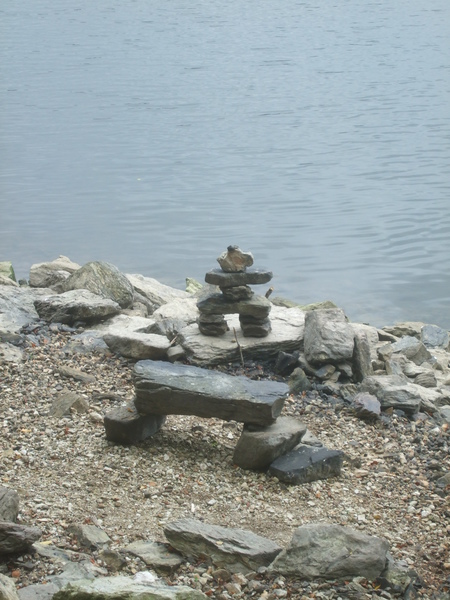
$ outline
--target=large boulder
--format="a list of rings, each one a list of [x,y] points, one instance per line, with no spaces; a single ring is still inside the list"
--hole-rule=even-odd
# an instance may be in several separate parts
[[[120,306],[116,302],[97,295],[85,289],[80,289],[45,297],[35,300],[34,305],[39,316],[46,321],[59,323],[72,324],[77,321],[92,322],[99,321],[114,316],[120,312]]]
[[[352,360],[354,348],[354,332],[351,326],[347,321],[344,312],[340,309],[324,309],[324,310],[307,311],[305,321],[304,344],[305,359],[312,365],[319,366],[330,363],[335,365],[343,362]]]
[[[126,274],[126,277],[135,291],[140,297],[144,298],[150,314],[151,314],[159,307],[176,299],[186,299],[191,297],[191,293],[168,286],[152,278],[137,274]]]
[[[113,265],[103,261],[95,261],[87,263],[77,270],[64,282],[63,287],[64,291],[79,290],[87,290],[103,298],[111,300],[116,303],[122,308],[126,308],[132,305],[134,298],[134,291],[132,286],[125,275],[123,274]]]
[[[363,577],[370,580],[377,578],[385,569],[389,547],[387,541],[344,526],[328,524],[307,524],[296,530],[288,547],[280,553],[270,567],[270,570],[283,575],[312,579],[337,579],[357,577]]]
[[[257,570],[261,567],[269,565],[282,550],[279,545],[268,539],[246,530],[231,528],[215,525],[210,525],[194,519],[185,518],[169,524],[165,526],[164,533],[171,546],[186,556],[192,556],[197,559],[202,556],[206,557],[216,566],[234,572],[246,573]]]
[[[73,262],[67,257],[60,255],[55,261],[33,264],[30,269],[29,283],[31,287],[36,287],[40,288],[45,287],[50,288],[57,287],[63,282],[70,277],[71,274],[81,268],[81,266]]]

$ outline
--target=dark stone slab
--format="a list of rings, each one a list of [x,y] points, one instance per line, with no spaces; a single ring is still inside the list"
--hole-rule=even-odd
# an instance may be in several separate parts
[[[253,318],[247,319],[240,317],[240,324],[242,332],[245,337],[266,337],[270,333],[271,329],[271,323],[269,318],[263,319],[255,319]]]
[[[237,301],[241,300],[250,299],[254,294],[253,290],[247,285],[244,286],[226,287],[221,288],[221,291],[226,299],[230,301]]]
[[[42,533],[40,529],[36,527],[30,527],[10,522],[0,521],[0,554],[8,554],[25,552],[31,545],[41,537]]]
[[[247,423],[266,425],[273,423],[280,414],[289,390],[287,384],[271,381],[254,381],[242,376],[235,376],[191,366],[146,360],[137,362],[134,369],[135,405],[140,414],[185,414],[208,418],[213,417]]]
[[[268,473],[283,482],[294,484],[301,484],[331,477],[339,476],[341,470],[343,455],[341,451],[328,449],[323,447],[313,447],[300,444],[297,448],[275,460],[270,466]]]
[[[202,314],[229,314],[238,313],[245,316],[251,316],[258,319],[265,319],[269,314],[272,306],[269,300],[264,297],[255,295],[251,299],[234,302],[230,302],[221,293],[213,293],[197,301],[197,307]]]
[[[249,268],[244,272],[227,273],[219,269],[212,270],[206,273],[205,278],[205,282],[213,285],[217,285],[222,288],[258,284],[263,284],[269,282],[273,276],[273,272],[253,268]]]
[[[140,442],[157,433],[164,423],[166,419],[165,415],[157,414],[156,415],[150,414],[142,415],[138,413],[134,405],[132,404],[127,406],[122,406],[114,409],[107,413],[104,418],[104,423],[107,440],[126,445]]]

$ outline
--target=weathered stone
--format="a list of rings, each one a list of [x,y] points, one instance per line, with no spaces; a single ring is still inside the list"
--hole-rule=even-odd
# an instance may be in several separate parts
[[[0,600],[19,600],[19,597],[17,593],[15,585],[13,580],[6,576],[0,573]]]
[[[288,381],[289,389],[290,393],[295,394],[299,394],[303,392],[311,389],[312,385],[303,369],[301,367],[297,367],[292,373]]]
[[[154,279],[138,274],[126,274],[127,279],[131,284],[136,292],[147,299],[150,312],[150,314],[163,305],[177,299],[186,299],[191,298],[191,294],[183,290],[181,290],[165,285]]]
[[[27,287],[18,287],[0,286],[0,332],[7,332],[14,333],[19,332],[21,328],[39,320],[39,316],[34,305],[35,300],[53,294],[53,290],[49,289],[35,289]]]
[[[132,305],[134,298],[134,291],[132,286],[125,275],[120,272],[114,265],[103,261],[93,261],[87,263],[77,270],[64,282],[63,287],[64,291],[79,290],[87,290],[103,298],[112,300],[118,304],[122,308],[126,308]]]
[[[96,378],[95,376],[80,370],[67,366],[60,366],[58,369],[59,374],[64,377],[71,378],[86,384],[96,383]]]
[[[400,409],[410,416],[416,413],[420,410],[422,402],[434,402],[441,396],[437,392],[409,382],[406,377],[395,375],[388,375],[384,376],[374,376],[365,378],[359,387],[360,391],[368,392],[376,396],[380,402],[382,409],[386,410],[388,408]]]
[[[122,356],[138,360],[147,359],[159,360],[165,358],[167,351],[170,346],[170,342],[165,336],[156,334],[146,333],[130,332],[125,334],[116,331],[112,331],[103,336],[103,340],[112,351]]]
[[[144,440],[158,432],[165,422],[166,418],[164,415],[140,415],[133,404],[128,404],[130,405],[118,407],[108,412],[104,418],[104,423],[106,439],[113,442],[126,445],[137,443]]]
[[[232,246],[228,246],[227,251],[221,254],[217,259],[220,266],[224,272],[241,272],[245,271],[247,267],[251,267],[254,261],[253,256],[250,252],[244,252],[237,246]]]
[[[30,269],[30,276],[29,283],[31,287],[44,287],[51,288],[65,281],[74,272],[81,268],[81,266],[73,262],[67,257],[61,255],[56,260],[49,262],[33,264]]]
[[[81,525],[73,525],[68,528],[68,531],[74,535],[77,539],[79,544],[88,548],[102,548],[110,544],[111,540],[107,534],[100,528],[94,525],[89,525],[83,524]]]
[[[329,524],[308,524],[296,529],[288,547],[280,553],[270,567],[271,571],[287,576],[299,577],[309,579],[333,579],[350,578],[359,576],[372,580],[379,576],[383,571],[386,565],[388,548],[388,544],[386,540],[365,534],[347,527]]]
[[[11,261],[0,261],[0,275],[1,275],[15,282],[16,282],[16,278],[12,263]]]
[[[183,360],[186,356],[184,349],[179,345],[175,345],[170,347],[169,347],[167,351],[167,359],[172,363],[177,361],[178,360]]]
[[[306,430],[306,426],[295,418],[289,417],[279,417],[275,423],[267,427],[244,426],[243,431],[234,451],[233,463],[244,469],[263,470],[267,469],[274,460],[294,448],[300,441]]]
[[[261,296],[254,295],[250,300],[243,300],[236,302],[230,302],[221,294],[212,293],[209,296],[201,298],[197,303],[198,310],[204,314],[226,314],[239,313],[239,315],[250,316],[260,319],[265,319],[269,314],[272,306],[269,300]]]
[[[256,319],[252,317],[247,318],[240,316],[239,320],[242,332],[245,337],[266,337],[270,333],[271,329],[271,324],[270,319]]]
[[[79,289],[57,295],[49,296],[34,301],[34,305],[39,316],[46,321],[72,324],[77,321],[94,322],[116,315],[120,312],[120,306],[112,300],[103,298],[85,289]]]
[[[161,306],[153,312],[152,317],[155,321],[155,325],[152,329],[151,333],[159,333],[165,335],[170,341],[185,327],[190,324],[195,323],[199,313],[196,305],[197,303],[195,298],[187,297],[189,298],[177,298]]]
[[[232,302],[249,299],[253,297],[254,293],[252,289],[248,286],[237,286],[235,287],[228,287],[230,288],[225,287],[221,288],[221,292],[227,300]]]
[[[373,375],[372,358],[372,348],[369,342],[369,340],[365,332],[357,331],[354,336],[353,372],[355,381],[360,382],[366,377]]]
[[[400,338],[406,336],[412,336],[418,338],[420,338],[422,328],[425,324],[422,322],[401,322],[391,326],[386,326],[382,328],[383,331],[396,337],[396,338]]]
[[[2,286],[19,287],[19,285],[17,282],[10,278],[0,273],[0,286]]]
[[[435,373],[431,370],[427,370],[417,375],[414,380],[415,384],[428,388],[435,388],[437,385],[437,381]]]
[[[165,525],[164,534],[171,545],[184,555],[196,558],[207,557],[215,566],[226,569],[232,572],[245,573],[256,571],[263,566],[268,566],[281,551],[281,547],[273,541],[245,530],[224,527],[216,525],[210,525],[194,519],[187,518]]]
[[[336,364],[342,361],[351,360],[353,355],[354,347],[354,334],[353,330],[346,320],[344,312],[340,309],[327,309],[306,312],[305,323],[304,346],[305,356],[306,360],[313,365],[319,366],[328,363]]]
[[[95,600],[206,600],[207,598],[201,591],[192,589],[186,586],[171,586],[157,581],[153,583],[142,583],[132,578],[124,576],[112,576],[110,577],[102,577],[93,581],[87,580],[76,581],[68,584],[60,590],[54,595],[53,600],[86,600],[90,599]]]
[[[274,305],[279,306],[286,308],[292,308],[296,307],[304,311],[325,309],[334,308],[338,308],[338,306],[333,302],[329,300],[322,301],[311,303],[304,305],[294,301],[281,297],[276,296],[270,299]]]
[[[316,370],[314,374],[318,379],[325,380],[329,379],[336,371],[336,367],[334,365],[328,364],[323,365],[323,366]]]
[[[143,560],[145,564],[153,569],[158,573],[165,574],[170,573],[177,569],[184,561],[183,557],[179,554],[170,550],[168,544],[150,541],[138,541],[130,544],[124,548],[124,551],[139,557]]]
[[[22,361],[23,357],[23,350],[11,344],[7,343],[0,343],[0,363],[11,362],[18,363]]]
[[[16,522],[19,511],[19,498],[18,493],[14,490],[8,487],[0,486],[0,521]]]
[[[193,278],[189,277],[186,277],[185,281],[186,283],[186,287],[185,291],[188,293],[193,295],[198,293],[198,292],[202,290],[203,286],[202,284]]]
[[[205,278],[205,282],[210,284],[219,286],[220,288],[231,287],[235,287],[245,285],[263,284],[269,282],[273,276],[273,272],[252,268],[243,272],[227,273],[219,269],[212,270],[206,273]]]
[[[231,315],[226,319],[230,330],[226,334],[220,337],[206,337],[200,333],[197,325],[188,326],[179,333],[178,341],[183,347],[192,364],[201,365],[216,365],[240,359],[240,352],[235,337],[235,330],[238,337],[245,361],[250,358],[264,360],[276,357],[279,351],[291,352],[300,349],[303,343],[304,321],[305,313],[295,308],[289,309],[278,307],[273,307],[271,313],[271,320],[272,330],[266,338],[246,338],[240,337],[240,324],[238,315]]]
[[[268,473],[283,482],[297,485],[331,477],[335,477],[340,475],[343,458],[341,451],[328,449],[324,447],[314,447],[304,444],[300,444],[297,448],[278,458],[270,465]]]
[[[274,369],[277,374],[284,376],[291,374],[292,372],[298,364],[299,356],[299,352],[289,353],[280,351],[277,356],[277,357]]]
[[[122,569],[127,566],[127,561],[123,555],[119,552],[112,550],[108,548],[104,548],[98,552],[101,559],[111,571],[118,571]]]
[[[361,392],[363,393],[359,393],[355,396],[353,401],[356,414],[360,419],[368,421],[372,421],[377,419],[381,413],[381,406],[379,401],[374,395],[367,393]]]
[[[185,414],[203,417],[213,417],[241,422],[269,425],[279,416],[289,389],[285,384],[272,381],[254,381],[242,376],[233,376],[218,372],[185,365],[180,365],[147,360],[136,363],[134,370],[134,379],[136,396],[135,405],[140,414]]]
[[[73,408],[78,412],[87,412],[89,406],[87,400],[77,392],[68,391],[67,388],[58,394],[51,406],[49,411],[49,415],[56,418],[60,418],[64,415],[70,413],[70,409]]]
[[[210,336],[217,336],[224,335],[229,329],[228,325],[223,315],[205,315],[201,314],[197,320],[199,330],[203,335]]]
[[[409,336],[405,336],[394,343],[383,346],[377,349],[379,356],[385,360],[394,354],[403,354],[408,359],[419,365],[431,358],[431,354],[420,340],[415,337]]]
[[[6,521],[0,521],[0,555],[5,554],[22,553],[27,551],[31,545],[41,537],[42,533],[40,529],[36,527],[30,527]]]
[[[420,338],[425,347],[429,348],[433,348],[440,347],[446,349],[449,347],[449,332],[435,325],[424,325],[421,330]]]
[[[47,583],[43,584],[33,584],[25,587],[18,590],[18,596],[19,600],[52,600],[53,596],[57,592],[59,588],[55,584],[51,583]]]

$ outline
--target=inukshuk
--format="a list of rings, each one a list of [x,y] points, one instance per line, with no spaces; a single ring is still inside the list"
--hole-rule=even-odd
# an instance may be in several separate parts
[[[245,337],[266,337],[272,328],[268,317],[271,309],[271,303],[266,297],[255,295],[249,284],[263,284],[269,282],[273,276],[272,272],[250,268],[253,264],[253,255],[249,252],[244,252],[237,246],[229,246],[223,254],[217,258],[221,268],[212,270],[206,273],[205,282],[220,287],[221,293],[215,292],[203,297],[198,301],[197,306],[200,313],[198,320],[199,329],[202,334],[210,336],[219,336],[225,334],[229,329],[224,315],[238,313],[242,332]]]

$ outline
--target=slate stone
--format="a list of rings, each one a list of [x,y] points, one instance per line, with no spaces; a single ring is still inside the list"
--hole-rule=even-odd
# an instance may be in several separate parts
[[[73,290],[88,290],[94,294],[105,299],[109,299],[118,304],[122,308],[126,308],[132,305],[134,298],[134,290],[128,279],[112,264],[102,261],[91,261],[72,273],[68,279],[64,282],[63,287],[65,292]]]
[[[30,527],[6,521],[0,521],[0,555],[5,554],[22,553],[27,551],[31,545],[41,537],[42,533],[40,529],[36,527]]]
[[[0,486],[0,521],[5,521],[16,522],[19,511],[19,498],[18,493],[14,490],[10,488],[4,486]]]
[[[206,273],[205,278],[205,282],[210,284],[219,286],[220,288],[229,287],[233,287],[245,285],[263,284],[269,282],[273,276],[273,272],[259,269],[251,268],[243,272],[227,273],[219,269],[212,270]]]
[[[217,371],[207,370],[187,365],[172,364],[147,360],[137,362],[134,368],[135,405],[139,414],[185,414],[203,417],[215,417],[225,420],[268,425],[274,422],[281,412],[285,400],[288,394],[288,386],[283,383],[271,381],[254,381],[242,376],[231,376]]]
[[[343,458],[342,452],[337,450],[331,450],[324,447],[319,448],[302,444],[288,453],[276,459],[270,466],[268,471],[269,475],[276,477],[283,482],[296,485],[332,477],[336,477],[340,475]]]
[[[439,347],[441,348],[448,349],[450,340],[449,337],[449,332],[442,328],[435,325],[429,324],[422,327],[420,336],[421,340],[425,347],[430,348],[435,348]]]
[[[305,358],[311,365],[318,366],[329,363],[334,364],[352,360],[354,348],[354,333],[352,328],[346,320],[344,312],[340,309],[322,309],[306,312],[305,322],[304,345]]]
[[[140,274],[125,274],[126,277],[133,287],[135,291],[146,300],[150,313],[151,314],[160,307],[177,299],[187,299],[191,298],[191,294],[183,290],[181,290],[166,285],[152,278],[146,277]]]
[[[88,290],[80,289],[46,297],[34,301],[34,305],[39,316],[46,321],[59,323],[72,324],[77,321],[93,322],[114,316],[120,312],[120,307],[117,303],[94,294]]]
[[[126,332],[111,331],[103,335],[103,339],[111,351],[125,357],[138,360],[145,359],[151,359],[156,360],[165,358],[167,351],[170,346],[170,343],[166,336],[150,333],[142,333],[130,331]]]
[[[149,541],[138,541],[130,544],[124,548],[124,551],[139,557],[144,561],[146,565],[153,569],[158,573],[165,574],[172,573],[184,562],[184,558],[178,553],[169,550],[169,545],[164,543]]]
[[[252,289],[246,285],[245,286],[227,287],[220,288],[222,293],[227,300],[232,302],[237,301],[249,299],[253,297],[254,293]]]
[[[55,261],[33,264],[30,269],[29,284],[32,287],[37,287],[42,288],[46,287],[50,288],[62,283],[73,273],[77,270],[81,268],[81,265],[73,262],[67,257],[60,255]]]
[[[240,324],[242,332],[245,337],[266,337],[270,332],[272,328],[270,319],[263,319],[261,320],[252,318],[251,320],[246,320],[240,317]]]
[[[422,401],[427,399],[426,393],[430,394],[431,390],[422,387],[408,382],[405,376],[392,375],[380,376],[374,376],[365,378],[358,388],[362,391],[375,395],[380,402],[383,411],[389,408],[399,409],[403,410],[406,414],[411,416],[419,411]]]
[[[107,534],[101,529],[93,525],[73,525],[68,528],[69,532],[75,535],[79,544],[88,548],[102,548],[109,545],[111,540]]]
[[[261,567],[269,565],[281,551],[281,547],[273,541],[245,530],[207,524],[198,520],[186,518],[169,524],[164,527],[164,534],[171,545],[184,555],[196,558],[205,557],[217,567],[223,568],[235,573],[248,573],[257,570]]]
[[[274,369],[277,374],[284,376],[290,375],[298,364],[299,356],[299,352],[291,353],[280,351],[277,357]]]
[[[420,365],[431,358],[431,354],[422,342],[415,337],[411,336],[405,336],[393,343],[378,348],[378,355],[384,360],[386,360],[394,354],[402,354],[408,359],[412,361],[417,365]]]
[[[233,459],[234,464],[244,469],[261,470],[267,469],[274,460],[280,456],[293,449],[299,443],[306,431],[306,426],[295,418],[289,417],[279,417],[275,423],[267,427],[244,426],[242,433],[234,450]]]
[[[423,387],[430,388],[435,388],[437,385],[437,381],[436,376],[433,370],[427,370],[417,375],[414,380],[414,383]]]
[[[241,272],[245,271],[247,267],[251,267],[254,261],[253,256],[250,252],[244,252],[237,246],[229,245],[227,251],[221,254],[217,259],[220,266],[224,272]]]
[[[34,305],[35,300],[53,294],[53,290],[49,289],[36,289],[25,287],[12,287],[0,285],[0,304],[1,308],[0,315],[0,332],[18,333],[22,328],[39,320],[39,316]]]
[[[379,576],[385,568],[387,560],[388,544],[386,540],[357,531],[347,527],[329,524],[307,524],[295,530],[291,541],[288,547],[280,553],[270,567],[270,571],[287,576],[301,577],[307,579],[336,579],[362,577],[372,580]]]
[[[106,439],[113,442],[126,445],[137,443],[144,440],[158,432],[165,422],[166,418],[164,415],[140,415],[132,403],[127,406],[118,407],[108,412],[104,418],[104,423]]]
[[[355,381],[360,382],[366,377],[373,375],[372,358],[373,358],[371,346],[367,335],[364,332],[358,331],[354,333],[353,373]]]
[[[197,303],[198,310],[204,314],[226,314],[239,313],[239,315],[246,315],[254,317],[258,319],[265,319],[269,314],[272,306],[269,300],[264,297],[255,295],[251,298],[247,300],[242,300],[235,302],[228,301],[222,294],[213,293],[208,296],[201,298]]]
[[[367,393],[361,392],[363,393],[359,393],[355,396],[353,401],[356,414],[357,417],[363,420],[369,421],[373,421],[377,419],[381,413],[381,406],[378,400],[374,395]]]

